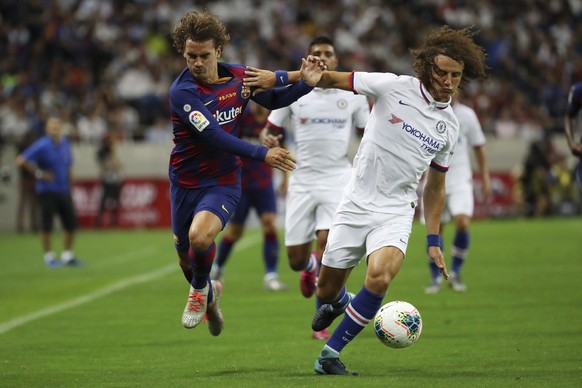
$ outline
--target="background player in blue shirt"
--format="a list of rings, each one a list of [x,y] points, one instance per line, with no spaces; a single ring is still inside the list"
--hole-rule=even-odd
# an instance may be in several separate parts
[[[73,157],[69,140],[61,136],[62,128],[62,121],[56,117],[50,117],[46,124],[46,135],[38,139],[23,151],[16,159],[16,164],[34,174],[36,181],[36,188],[41,214],[41,233],[45,264],[50,267],[58,267],[62,264],[74,266],[80,264],[73,254],[74,233],[77,225],[75,212],[71,194],[71,169],[73,162]],[[59,214],[64,230],[64,249],[61,255],[61,262],[57,261],[55,254],[52,250],[51,237],[53,226],[53,219],[55,214]]]
[[[568,99],[567,115],[565,122],[565,132],[568,144],[573,155],[579,157],[580,160],[576,168],[576,176],[579,187],[582,189],[582,141],[576,141],[575,136],[576,124],[580,125],[581,118],[580,114],[582,106],[582,82],[580,82],[575,84],[571,87]]]
[[[206,13],[188,12],[178,22],[172,36],[174,48],[185,57],[187,66],[172,84],[169,94],[171,119],[173,124],[174,146],[170,157],[169,170],[171,193],[172,230],[181,268],[191,285],[188,299],[182,319],[183,327],[193,328],[206,319],[210,333],[216,336],[222,332],[223,320],[218,301],[222,286],[219,281],[211,282],[209,276],[216,249],[215,238],[225,225],[237,206],[241,193],[240,162],[238,155],[264,161],[271,166],[286,171],[294,169],[294,161],[287,150],[280,148],[271,148],[246,142],[238,138],[240,120],[249,98],[269,109],[276,109],[288,105],[312,90],[321,77],[321,64],[315,59],[303,60],[300,72],[275,71],[278,86],[286,86],[263,91],[243,86],[243,79],[247,69],[243,66],[218,62],[224,46],[230,40],[224,25],[216,16]],[[288,87],[289,81],[296,82]]]

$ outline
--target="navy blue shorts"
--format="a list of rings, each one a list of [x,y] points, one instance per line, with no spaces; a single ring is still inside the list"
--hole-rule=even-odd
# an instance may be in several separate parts
[[[277,209],[275,192],[273,186],[269,185],[268,187],[260,189],[247,189],[242,191],[240,201],[236,210],[231,219],[231,223],[244,224],[251,208],[255,209],[259,217],[264,213],[270,213],[268,212],[276,213]]]
[[[189,248],[189,242],[188,233],[193,219],[196,214],[201,211],[209,211],[219,217],[224,227],[237,207],[241,193],[240,185],[234,185],[216,186],[197,189],[182,188],[171,183],[170,188],[170,197],[172,230],[174,237],[175,246],[178,251],[187,251]]]

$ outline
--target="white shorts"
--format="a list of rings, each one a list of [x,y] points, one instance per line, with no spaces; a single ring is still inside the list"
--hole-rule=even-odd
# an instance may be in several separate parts
[[[463,185],[447,193],[445,205],[442,214],[441,219],[442,223],[450,221],[452,217],[459,215],[466,215],[472,218],[474,211],[474,197],[472,185]]]
[[[441,216],[441,223],[447,223],[454,217],[463,214],[472,217],[474,212],[474,197],[473,188],[470,184],[466,185],[460,186],[451,191],[447,191],[445,202]],[[422,225],[425,225],[424,212],[424,203],[420,210],[419,220]]]
[[[336,212],[328,238],[327,246],[323,255],[322,263],[329,267],[345,269],[356,266],[361,260],[382,247],[393,246],[399,249],[405,254],[411,232],[415,209],[411,208],[408,215],[380,213],[366,210],[356,205],[348,198],[343,198]]]
[[[313,241],[316,237],[315,232],[318,230],[329,230],[331,226],[334,214],[343,192],[343,188],[328,190],[315,190],[311,192],[287,192],[285,220],[285,246],[292,246],[304,244]]]

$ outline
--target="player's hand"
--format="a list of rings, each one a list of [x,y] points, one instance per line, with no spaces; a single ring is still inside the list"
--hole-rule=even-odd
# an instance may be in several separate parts
[[[278,147],[269,149],[266,156],[265,161],[270,167],[276,168],[282,171],[293,171],[295,168],[295,159],[293,158],[288,150]]]
[[[275,73],[271,71],[257,68],[251,66],[247,66],[247,70],[245,72],[245,76],[243,79],[243,85],[249,87],[254,87],[255,89],[254,95],[265,90],[273,88],[275,85],[276,80]]]
[[[429,256],[434,262],[439,269],[441,273],[446,280],[449,279],[449,275],[446,266],[445,260],[441,250],[440,247],[436,246],[429,246],[428,248],[428,252]]]
[[[323,72],[327,67],[319,57],[310,55],[306,58],[302,58],[302,64],[300,70],[301,75],[305,83],[311,86],[315,86],[320,80]]]
[[[260,137],[260,140],[261,144],[270,148],[279,147],[282,136],[281,134],[277,135],[269,134],[265,134]]]

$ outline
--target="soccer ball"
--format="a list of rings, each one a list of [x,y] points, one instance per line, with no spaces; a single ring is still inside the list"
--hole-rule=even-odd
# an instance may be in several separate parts
[[[374,331],[379,340],[385,345],[392,348],[402,348],[407,347],[415,343],[418,339],[422,330],[422,319],[420,314],[416,308],[410,303],[402,301],[392,301],[382,306],[374,318]]]

